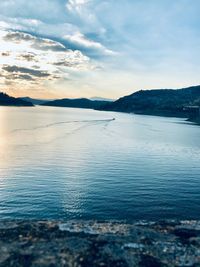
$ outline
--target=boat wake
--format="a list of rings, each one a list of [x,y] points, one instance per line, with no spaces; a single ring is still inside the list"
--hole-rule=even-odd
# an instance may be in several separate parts
[[[25,128],[15,129],[10,132],[10,134],[17,133],[17,132],[32,131],[43,129],[50,128],[50,127],[59,126],[64,124],[81,123],[108,123],[116,119],[114,119],[113,117],[113,119],[109,119],[93,120],[80,120],[68,121],[64,121],[52,123],[48,124],[35,127],[31,128]]]

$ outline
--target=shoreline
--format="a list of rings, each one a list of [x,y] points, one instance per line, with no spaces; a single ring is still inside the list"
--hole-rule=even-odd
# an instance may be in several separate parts
[[[130,223],[108,221],[104,222],[96,221],[81,221],[77,220],[60,222],[58,221],[39,221],[7,220],[5,221],[0,221],[0,249],[2,253],[0,255],[0,266],[29,266],[40,267],[44,266],[89,267],[134,267],[132,266],[144,267],[153,266],[157,267],[188,266],[195,267],[200,266],[200,221],[193,220],[179,221],[161,221],[155,222],[141,221]]]
[[[176,118],[185,119],[185,122],[190,122],[197,125],[200,125],[200,118],[198,119],[189,118],[186,116],[178,114],[166,113],[158,113],[140,112],[128,112],[124,111],[108,110],[99,109],[89,108],[72,107],[58,106],[53,106],[41,105],[37,105],[40,106],[50,107],[63,108],[72,108],[76,109],[91,110],[102,112],[110,112],[119,113],[137,115],[153,116],[158,117],[172,118]]]
[[[192,118],[190,119],[190,118],[186,120],[193,123],[193,124],[200,125],[200,118]]]
[[[106,110],[90,108],[74,107],[56,106],[41,105],[25,106],[7,105],[0,105],[0,107],[17,107],[21,108],[32,107],[38,107],[36,106],[43,107],[47,107],[64,108],[82,109],[85,110],[91,110],[103,112],[113,112],[127,114],[151,116],[159,117],[174,118],[180,118],[185,119],[185,122],[190,122],[194,124],[195,125],[200,125],[200,118],[187,118],[186,116],[182,115],[183,116],[178,116],[178,114],[167,113],[169,114],[163,113],[163,114],[158,112],[158,113],[140,112],[128,112],[124,111]]]

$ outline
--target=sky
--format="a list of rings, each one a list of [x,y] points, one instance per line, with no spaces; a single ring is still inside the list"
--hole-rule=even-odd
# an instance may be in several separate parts
[[[115,99],[141,89],[170,88],[180,88],[200,84],[200,18],[199,14],[200,6],[200,0],[87,0],[0,0],[0,90],[14,96],[28,96],[36,98],[58,98],[95,97],[95,96]]]

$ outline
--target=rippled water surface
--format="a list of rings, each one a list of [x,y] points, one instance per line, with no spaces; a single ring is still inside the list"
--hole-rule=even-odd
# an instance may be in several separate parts
[[[45,107],[20,108],[0,107],[0,218],[66,219],[71,218],[98,219],[131,219],[196,218],[200,218],[200,127],[187,123],[182,119],[147,116],[95,111],[91,110]],[[115,116],[115,120],[111,120]]]

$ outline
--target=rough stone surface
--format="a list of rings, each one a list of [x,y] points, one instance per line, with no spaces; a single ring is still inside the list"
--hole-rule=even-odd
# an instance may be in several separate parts
[[[200,221],[186,221],[140,222],[130,224],[118,222],[73,221],[63,222],[35,221],[14,221],[10,222],[2,221],[0,224],[0,267],[16,267],[23,266],[27,267],[31,266],[38,267],[48,266],[52,267],[56,266],[63,267],[132,267],[136,266],[141,267],[170,267],[174,266],[187,267],[191,266],[196,267],[200,266]]]

